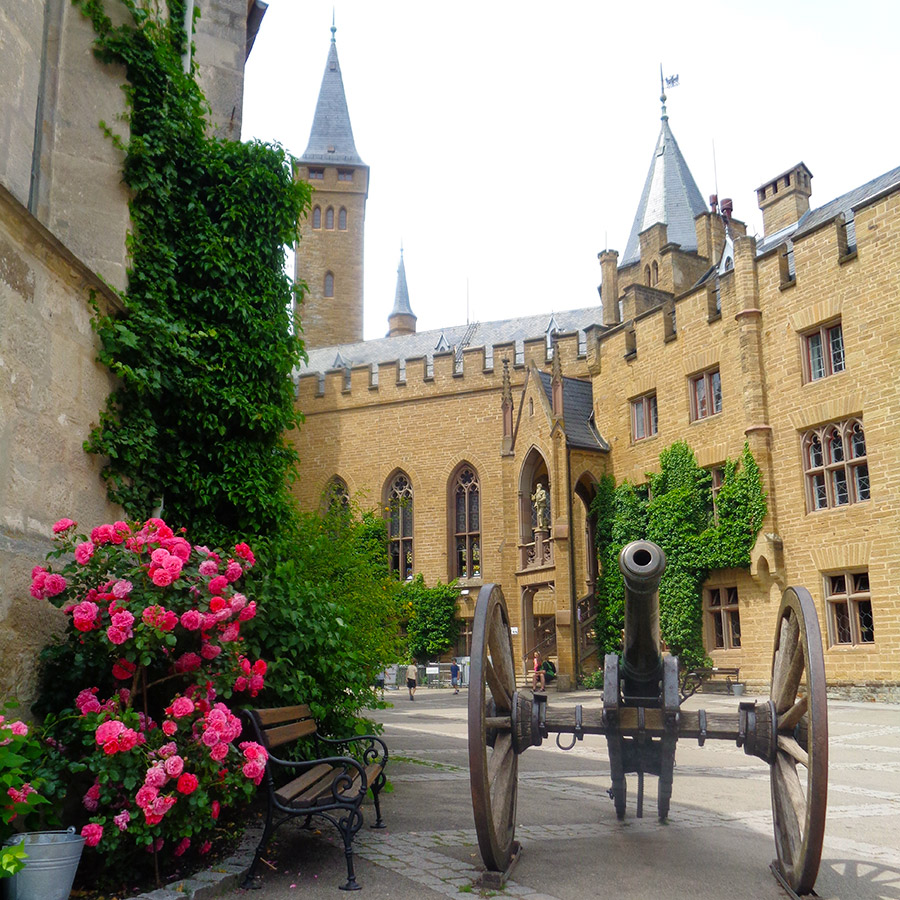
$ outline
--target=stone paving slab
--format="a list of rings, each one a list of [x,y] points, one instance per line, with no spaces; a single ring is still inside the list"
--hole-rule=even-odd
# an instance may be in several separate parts
[[[619,823],[606,793],[609,769],[603,738],[588,736],[569,753],[556,748],[551,740],[521,756],[516,836],[524,850],[500,896],[514,900],[581,900],[591,897],[715,900],[783,900],[787,896],[767,868],[775,853],[767,766],[725,742],[679,742],[670,820],[662,825],[655,819],[655,779],[647,777],[646,818],[636,819],[631,777],[627,822]],[[472,886],[484,869],[478,852],[468,783],[465,693],[419,688],[414,704],[395,693],[393,707],[382,713],[392,758],[388,771],[394,790],[382,796],[387,829],[377,832],[364,826],[354,842],[357,879],[367,900],[460,900],[489,895]],[[832,761],[826,838],[817,891],[822,900],[900,900],[900,705],[829,702]],[[341,897],[336,888],[345,880],[344,855],[335,829],[324,823],[319,834],[309,834],[292,823],[278,830],[257,891],[245,892],[223,882],[220,895],[255,900],[291,900],[298,897]],[[737,698],[698,694],[689,700],[690,708],[724,709],[737,705]],[[553,705],[599,704],[598,692],[550,696]],[[158,895],[160,900],[188,897],[183,893]]]

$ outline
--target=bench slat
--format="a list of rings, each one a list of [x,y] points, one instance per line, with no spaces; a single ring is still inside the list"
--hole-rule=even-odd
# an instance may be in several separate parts
[[[264,731],[267,744],[274,748],[302,737],[308,736],[316,732],[316,724],[314,720],[309,719],[299,722],[268,728]]]
[[[288,721],[300,719],[308,719],[312,718],[312,713],[308,705],[296,705],[287,707],[263,709],[254,709],[254,712],[260,722],[264,727],[278,724]]]
[[[296,799],[314,787],[320,787],[320,781],[330,785],[333,768],[329,763],[321,763],[297,777],[276,791],[275,795],[278,800],[285,805],[296,805]],[[314,796],[318,796],[318,789],[314,792]]]

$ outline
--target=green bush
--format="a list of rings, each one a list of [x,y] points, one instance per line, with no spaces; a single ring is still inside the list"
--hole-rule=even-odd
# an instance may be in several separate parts
[[[361,709],[378,706],[373,686],[376,674],[402,654],[399,638],[397,595],[399,586],[388,570],[386,529],[381,517],[334,505],[327,512],[298,515],[293,526],[277,536],[255,542],[258,565],[250,574],[246,589],[262,601],[249,647],[269,660],[266,700],[273,704],[308,703],[324,728],[335,731],[344,730]]]
[[[422,575],[418,574],[414,579],[401,587],[400,596],[401,611],[405,620],[408,644],[408,655],[417,660],[434,660],[454,646],[459,632],[460,622],[457,613],[457,602],[460,589],[453,583],[446,585],[440,582],[432,587],[426,586]]]

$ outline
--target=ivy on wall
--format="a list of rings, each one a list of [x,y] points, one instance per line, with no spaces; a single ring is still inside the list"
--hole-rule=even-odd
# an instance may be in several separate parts
[[[624,617],[624,586],[617,559],[622,546],[633,540],[646,539],[657,543],[666,555],[666,569],[660,584],[660,620],[663,639],[686,665],[698,665],[706,659],[702,638],[702,588],[711,570],[750,566],[750,553],[768,509],[759,470],[746,443],[739,462],[729,460],[724,467],[723,480],[713,509],[710,473],[699,466],[692,450],[685,442],[677,442],[660,454],[660,472],[649,476],[648,488],[640,489],[626,482],[616,487],[611,477],[602,478],[592,508],[597,524],[597,549],[601,570],[597,588],[598,610],[596,629],[601,653],[620,651]]]
[[[217,543],[235,534],[269,534],[285,524],[292,514],[288,482],[296,457],[284,435],[301,421],[293,402],[292,368],[304,357],[302,341],[292,331],[290,306],[294,289],[284,271],[285,246],[296,241],[298,224],[310,204],[310,186],[292,179],[292,159],[280,146],[219,140],[207,134],[206,102],[192,73],[184,73],[181,56],[186,44],[183,0],[169,0],[167,14],[154,4],[117,0],[128,10],[130,21],[116,27],[106,14],[103,0],[72,0],[91,21],[96,33],[95,53],[102,61],[126,66],[129,137],[123,138],[101,123],[124,156],[123,178],[131,191],[130,268],[123,315],[94,317],[101,348],[99,358],[120,380],[84,449],[109,458],[103,471],[110,499],[134,517],[146,516],[163,498],[166,517]]]
[[[412,581],[404,583],[400,589],[399,596],[401,615],[406,622],[409,655],[416,660],[430,660],[438,657],[453,647],[459,633],[460,621],[457,612],[459,589],[455,583],[445,584],[439,581],[432,587],[426,586],[422,575],[418,573]]]

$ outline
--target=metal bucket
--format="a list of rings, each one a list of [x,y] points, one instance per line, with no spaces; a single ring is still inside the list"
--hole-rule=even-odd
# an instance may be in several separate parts
[[[65,900],[69,897],[84,845],[84,838],[71,827],[66,831],[31,832],[15,835],[6,841],[6,845],[23,844],[28,856],[25,867],[14,876],[0,881],[5,900]]]

